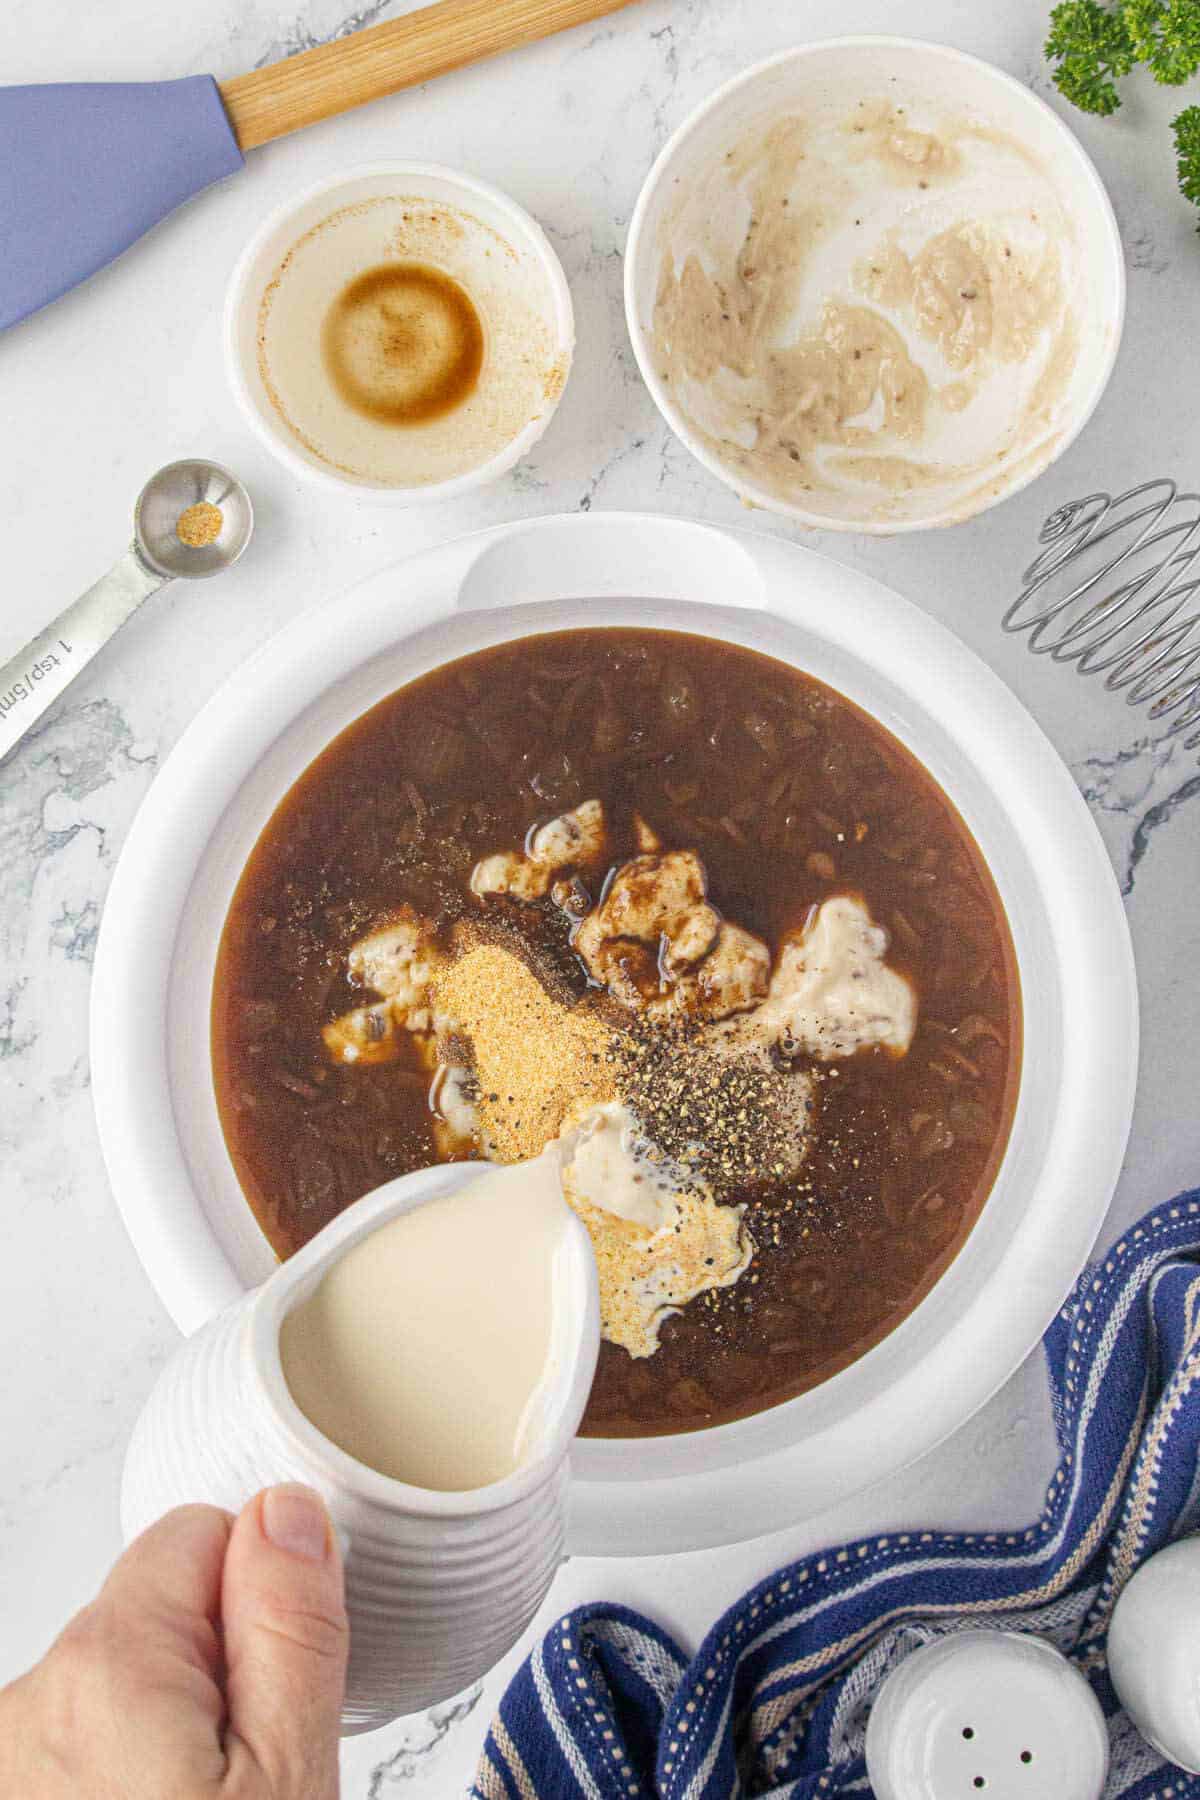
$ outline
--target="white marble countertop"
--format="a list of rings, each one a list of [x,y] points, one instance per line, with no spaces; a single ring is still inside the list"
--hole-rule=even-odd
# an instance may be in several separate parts
[[[252,553],[221,582],[154,600],[92,666],[38,736],[0,771],[0,1290],[6,1379],[0,1384],[0,1681],[24,1668],[93,1589],[118,1549],[117,1483],[125,1436],[175,1338],[115,1214],[92,1124],[86,1039],[90,963],[104,894],[128,824],[160,761],[221,678],[298,611],[417,548],[492,522],[561,509],[642,508],[737,522],[742,509],[669,438],[636,374],[621,315],[621,250],[637,188],[666,135],[719,80],[800,38],[912,27],[914,10],[885,0],[642,0],[627,13],[257,151],[245,173],[175,216],[109,271],[0,339],[0,660],[105,568],[126,542],[132,501],[148,473],[175,457],[202,453],[231,464],[251,486],[259,521]],[[256,223],[287,196],[341,167],[390,155],[431,158],[476,172],[507,189],[542,221],[561,254],[573,289],[580,341],[562,409],[529,461],[491,491],[406,513],[353,505],[292,482],[243,429],[222,372],[218,319],[231,265]],[[1200,480],[1194,332],[1200,286],[1200,240],[1173,183],[1167,122],[1176,98],[1135,81],[1117,119],[1083,120],[1052,95],[1041,53],[1047,0],[926,0],[920,31],[993,60],[1047,95],[1085,140],[1115,201],[1130,264],[1129,320],[1115,378],[1084,436],[1035,488],[965,528],[896,540],[825,539],[822,547],[891,583],[951,624],[1012,684],[1067,758],[1091,802],[1127,897],[1142,983],[1144,1051],[1137,1120],[1110,1230],[1198,1177],[1200,1148],[1194,973],[1200,954],[1200,769],[1111,696],[1031,657],[997,626],[1044,514],[1063,499],[1164,474]],[[832,1516],[728,1551],[639,1562],[574,1561],[559,1574],[545,1618],[584,1599],[615,1598],[644,1608],[691,1645],[750,1581],[814,1543],[892,1522],[971,1526],[1024,1522],[1037,1505],[1052,1446],[1036,1356],[964,1431],[905,1474]],[[98,9],[63,0],[8,0],[3,80],[150,79],[207,70],[223,76],[405,9],[386,0],[230,0],[199,10],[176,0],[114,0]],[[346,1800],[461,1791],[505,1675],[502,1667],[474,1698],[347,1746]]]

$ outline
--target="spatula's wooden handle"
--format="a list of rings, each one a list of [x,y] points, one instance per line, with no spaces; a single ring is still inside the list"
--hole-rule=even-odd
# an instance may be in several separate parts
[[[618,10],[630,0],[440,0],[433,5],[220,83],[221,96],[241,149],[249,150],[302,127],[495,54]]]

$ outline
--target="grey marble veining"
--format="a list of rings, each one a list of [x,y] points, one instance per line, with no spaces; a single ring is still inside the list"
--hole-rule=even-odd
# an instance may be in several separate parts
[[[339,8],[314,7],[308,15],[297,13],[256,59],[253,67],[258,69],[297,53],[329,43],[384,20],[400,11],[388,0],[374,0],[368,4],[346,14]],[[320,27],[321,16],[332,9],[336,21],[325,30]]]
[[[1133,891],[1140,865],[1151,851],[1153,835],[1171,822],[1188,803],[1200,794],[1200,768],[1195,753],[1184,750],[1177,738],[1141,735],[1109,752],[1094,752],[1072,763],[1072,770],[1110,848],[1122,892],[1127,898]]]
[[[407,1786],[429,1766],[430,1761],[448,1740],[452,1732],[474,1713],[482,1696],[482,1684],[477,1684],[456,1699],[433,1707],[426,1714],[393,1728],[387,1754],[371,1768],[366,1800],[385,1800],[409,1790]]]
[[[1068,761],[1102,831],[1129,908],[1143,995],[1144,1056],[1135,1132],[1108,1231],[1200,1173],[1199,1053],[1191,1026],[1200,953],[1200,764],[1103,688],[1036,658],[998,628],[1046,513],[1071,496],[1164,475],[1200,480],[1200,425],[1187,364],[1200,284],[1200,241],[1172,183],[1168,120],[1176,98],[1140,84],[1115,120],[1082,120],[1055,96],[1041,52],[1048,6],[1041,0],[929,0],[918,22],[893,0],[809,0],[804,8],[753,0],[644,0],[619,15],[255,152],[244,174],[185,209],[98,279],[0,340],[1,659],[93,578],[127,540],[131,503],[147,473],[192,451],[228,461],[251,485],[259,522],[252,553],[208,592],[168,595],[140,613],[0,774],[0,1302],[10,1369],[0,1399],[0,1680],[26,1666],[94,1587],[117,1548],[116,1486],[127,1430],[175,1338],[117,1222],[92,1126],[87,1047],[88,979],[107,886],[128,825],[163,756],[221,679],[298,611],[407,554],[465,530],[552,510],[648,508],[741,525],[748,516],[671,438],[641,385],[623,327],[621,254],[629,218],[646,169],[685,113],[721,80],[802,37],[913,29],[1000,62],[1071,119],[1109,185],[1126,243],[1131,291],[1124,348],[1107,396],[1082,437],[1035,487],[966,528],[895,540],[805,535],[762,515],[749,521],[848,560],[926,606],[960,633],[1018,692]],[[223,379],[219,311],[233,261],[266,212],[337,168],[391,156],[446,161],[498,182],[541,219],[564,261],[575,301],[580,342],[561,411],[529,460],[485,493],[405,514],[354,506],[295,484],[247,437]],[[1031,1513],[1051,1459],[1044,1389],[1035,1357],[957,1437],[902,1476],[823,1519],[723,1553],[565,1566],[538,1629],[570,1605],[602,1596],[642,1607],[692,1643],[745,1586],[787,1557],[833,1537],[898,1523],[1007,1525]],[[216,14],[161,0],[118,0],[82,10],[71,0],[9,0],[5,80],[154,79],[206,69],[232,75],[406,10],[394,0],[231,0]],[[461,1792],[513,1657],[469,1696],[344,1747],[346,1800]]]

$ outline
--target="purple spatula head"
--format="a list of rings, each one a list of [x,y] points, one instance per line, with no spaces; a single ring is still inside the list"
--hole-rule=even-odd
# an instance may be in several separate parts
[[[119,84],[53,84],[0,88],[0,329],[15,323],[104,266],[182,202],[242,167],[243,159],[212,77],[198,76],[166,82]]]

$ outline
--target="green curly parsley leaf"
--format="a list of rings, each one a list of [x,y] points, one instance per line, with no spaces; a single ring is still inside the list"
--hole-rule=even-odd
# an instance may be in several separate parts
[[[1136,60],[1133,45],[1122,15],[1109,10],[1097,0],[1062,0],[1052,10],[1044,53],[1056,64],[1054,82],[1066,98],[1083,110],[1102,115],[1112,114],[1120,104],[1115,82],[1131,70]]]
[[[1200,105],[1192,105],[1183,110],[1172,123],[1175,143],[1179,184],[1185,197],[1200,207]]]
[[[1157,82],[1178,87],[1200,71],[1200,0],[1088,0],[1060,0],[1051,13],[1045,55],[1055,64],[1054,81],[1065,97],[1083,110],[1102,115],[1112,114],[1121,104],[1116,83],[1140,63],[1148,67]],[[1185,197],[1200,207],[1200,104],[1186,107],[1173,122],[1179,185]]]
[[[1136,63],[1146,63],[1158,83],[1180,86],[1200,69],[1200,5],[1197,0],[1123,0],[1122,15]]]

